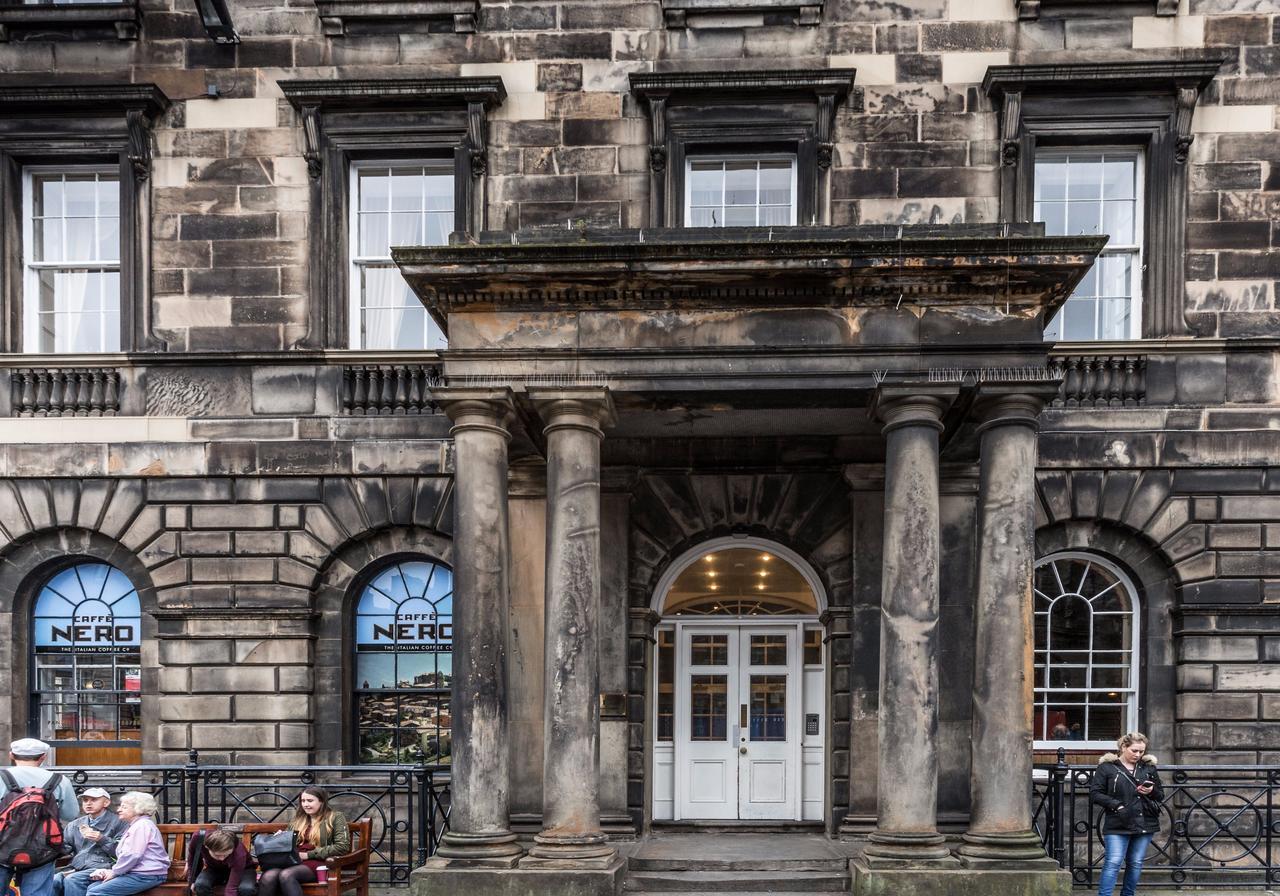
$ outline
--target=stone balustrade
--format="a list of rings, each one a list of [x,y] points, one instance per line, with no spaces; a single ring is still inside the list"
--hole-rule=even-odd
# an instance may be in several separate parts
[[[13,415],[21,417],[79,417],[115,416],[120,410],[121,377],[117,369],[72,367],[68,368],[18,368],[11,377],[12,403]]]
[[[1050,365],[1064,375],[1058,398],[1052,402],[1052,407],[1090,407],[1095,408],[1118,407],[1137,407],[1146,405],[1146,357],[1142,355],[1066,355],[1053,358]]]
[[[419,364],[399,364],[395,365],[352,365],[343,368],[342,407],[345,414],[363,416],[390,415],[421,415],[438,413],[438,409],[431,397],[431,388],[441,385],[440,370],[438,366]]]

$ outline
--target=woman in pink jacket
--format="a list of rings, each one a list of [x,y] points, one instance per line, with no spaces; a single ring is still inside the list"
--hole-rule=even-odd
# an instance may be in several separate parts
[[[116,863],[110,868],[91,871],[92,884],[70,879],[65,883],[64,896],[132,896],[166,882],[170,863],[163,837],[154,821],[158,806],[156,800],[150,794],[134,791],[121,797],[117,814],[128,826],[116,845]]]

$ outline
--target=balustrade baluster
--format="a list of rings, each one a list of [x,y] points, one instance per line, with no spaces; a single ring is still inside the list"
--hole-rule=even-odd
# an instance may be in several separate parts
[[[96,417],[102,416],[104,395],[103,390],[103,373],[99,368],[91,371],[90,378],[89,415]]]
[[[112,370],[106,372],[105,381],[104,407],[103,412],[105,416],[115,416],[119,410],[119,388],[120,376],[118,371]]]
[[[35,399],[35,385],[33,372],[29,369],[23,369],[19,371],[21,378],[21,396],[19,404],[19,413],[23,416],[30,416],[34,413]]]
[[[88,371],[80,371],[75,374],[76,386],[75,416],[89,416],[91,405],[91,393],[92,389],[91,376]]]
[[[40,370],[37,374],[35,408],[34,412],[35,416],[43,417],[48,416],[49,406],[50,384],[49,370]]]
[[[66,380],[65,371],[58,369],[50,370],[49,381],[48,412],[49,416],[59,416],[68,403],[66,393]]]
[[[378,413],[382,415],[391,415],[394,411],[394,383],[391,369],[380,367],[378,373],[380,380],[380,393]]]
[[[394,400],[393,415],[405,415],[408,395],[408,386],[406,381],[410,371],[403,366],[395,366],[389,371],[394,378]]]

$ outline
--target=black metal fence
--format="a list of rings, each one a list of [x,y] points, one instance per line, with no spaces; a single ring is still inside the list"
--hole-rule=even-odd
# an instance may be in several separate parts
[[[1162,829],[1153,841],[1144,866],[1143,883],[1195,886],[1199,888],[1263,888],[1280,883],[1280,768],[1263,766],[1196,766],[1160,767],[1164,789]],[[1064,751],[1060,750],[1057,765],[1037,765],[1033,805],[1036,828],[1048,853],[1070,872],[1076,887],[1095,887],[1105,854],[1101,831],[1102,809],[1089,803],[1089,792],[1096,766],[1068,766]]]
[[[369,817],[372,821],[371,883],[382,885],[407,885],[410,871],[431,856],[448,825],[449,805],[448,767],[416,765],[287,766],[236,766],[200,764],[197,751],[191,751],[187,765],[108,768],[54,769],[70,777],[76,787],[101,786],[117,796],[131,790],[151,793],[159,803],[158,823],[224,823],[285,822],[292,819],[301,790],[310,785],[321,785],[330,793],[332,805],[351,819]]]

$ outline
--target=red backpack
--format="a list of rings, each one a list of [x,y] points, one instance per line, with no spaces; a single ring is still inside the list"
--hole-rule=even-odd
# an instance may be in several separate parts
[[[50,863],[64,854],[64,839],[56,790],[62,779],[61,774],[52,774],[44,787],[21,787],[8,770],[0,769],[0,778],[8,788],[0,803],[0,865],[23,870],[37,867]]]

